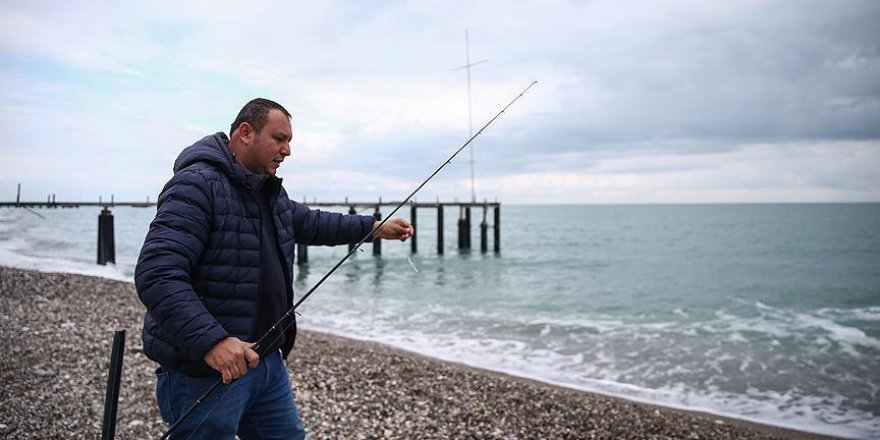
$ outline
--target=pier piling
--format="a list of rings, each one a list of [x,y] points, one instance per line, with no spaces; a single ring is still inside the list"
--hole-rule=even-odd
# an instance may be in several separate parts
[[[97,264],[105,265],[109,262],[115,264],[115,247],[114,224],[114,219],[110,210],[106,207],[104,207],[98,217],[98,232],[97,255]]]
[[[487,209],[485,205],[483,207],[483,217],[482,221],[480,225],[480,245],[481,253],[486,253],[488,249],[488,239],[487,235],[488,225],[486,220],[487,214]]]
[[[463,250],[466,248],[464,236],[465,219],[463,217],[463,208],[464,207],[460,208],[459,217],[457,223],[457,246],[459,250]]]
[[[472,238],[471,229],[471,207],[466,205],[465,210],[465,243],[468,250],[472,249],[472,243],[471,236]]]
[[[460,217],[458,221],[458,248],[461,250],[471,250],[471,231],[470,227],[471,223],[471,212],[470,207],[466,207],[462,206],[460,209]]]
[[[381,244],[382,240],[374,238],[372,244],[373,242],[373,256],[381,256]],[[374,217],[376,221],[382,221],[382,215],[378,204],[374,213]]]
[[[437,253],[441,256],[444,252],[444,212],[443,214],[444,209],[442,205],[438,201],[437,210]]]
[[[416,235],[417,227],[417,208],[415,204],[413,204],[410,209],[411,215],[410,214],[411,220],[410,222],[412,226],[414,231],[413,235],[410,239],[411,243],[411,253],[416,254],[417,252],[417,239]]]
[[[308,245],[301,243],[297,243],[297,263],[301,265],[308,263]]]
[[[494,208],[494,253],[500,253],[500,206],[496,205]]]
[[[357,214],[357,212],[355,208],[355,206],[351,205],[348,212],[349,215],[353,215]],[[354,248],[356,244],[357,243],[349,243],[348,246],[348,252],[351,252]],[[348,202],[348,198],[346,196],[346,203]]]

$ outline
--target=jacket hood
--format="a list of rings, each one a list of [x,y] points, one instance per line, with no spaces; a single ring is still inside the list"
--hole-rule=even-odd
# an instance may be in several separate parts
[[[229,149],[229,140],[223,132],[219,132],[205,137],[183,150],[175,161],[173,169],[176,173],[194,164],[202,162],[210,164],[224,172],[231,180],[249,188],[258,189],[265,183],[267,179],[280,181],[277,177],[252,173],[235,161]]]

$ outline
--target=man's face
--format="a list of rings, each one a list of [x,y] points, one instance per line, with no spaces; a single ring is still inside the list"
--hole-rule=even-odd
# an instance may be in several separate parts
[[[271,109],[267,116],[267,123],[259,132],[251,131],[248,137],[250,141],[247,147],[247,158],[242,157],[242,163],[252,172],[259,174],[275,175],[282,161],[291,154],[290,145],[292,133],[290,121],[284,113],[276,109]]]

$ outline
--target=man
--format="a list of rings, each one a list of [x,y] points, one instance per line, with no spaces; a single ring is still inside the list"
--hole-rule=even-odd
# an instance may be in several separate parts
[[[157,372],[157,397],[161,416],[170,426],[220,377],[224,384],[175,430],[177,438],[208,439],[302,439],[306,435],[294,402],[284,359],[293,347],[296,331],[295,322],[286,322],[274,329],[260,346],[253,345],[293,304],[292,275],[295,243],[333,245],[357,242],[369,233],[374,238],[405,240],[413,235],[413,227],[403,219],[389,220],[380,230],[373,217],[321,212],[290,200],[275,173],[285,158],[290,155],[291,128],[290,115],[281,105],[267,99],[255,99],[244,106],[230,128],[229,140],[222,132],[204,138],[182,151],[174,165],[174,175],[161,192],[156,216],[147,235],[134,273],[138,295],[147,308],[143,331],[144,353],[162,366]]]

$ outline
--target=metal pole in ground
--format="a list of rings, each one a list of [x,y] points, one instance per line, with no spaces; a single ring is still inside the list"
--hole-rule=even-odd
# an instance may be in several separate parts
[[[124,353],[125,335],[125,330],[120,330],[115,332],[112,347],[110,361],[110,367],[106,391],[105,404],[102,433],[102,440],[112,440],[115,436],[116,421],[120,386]]]

